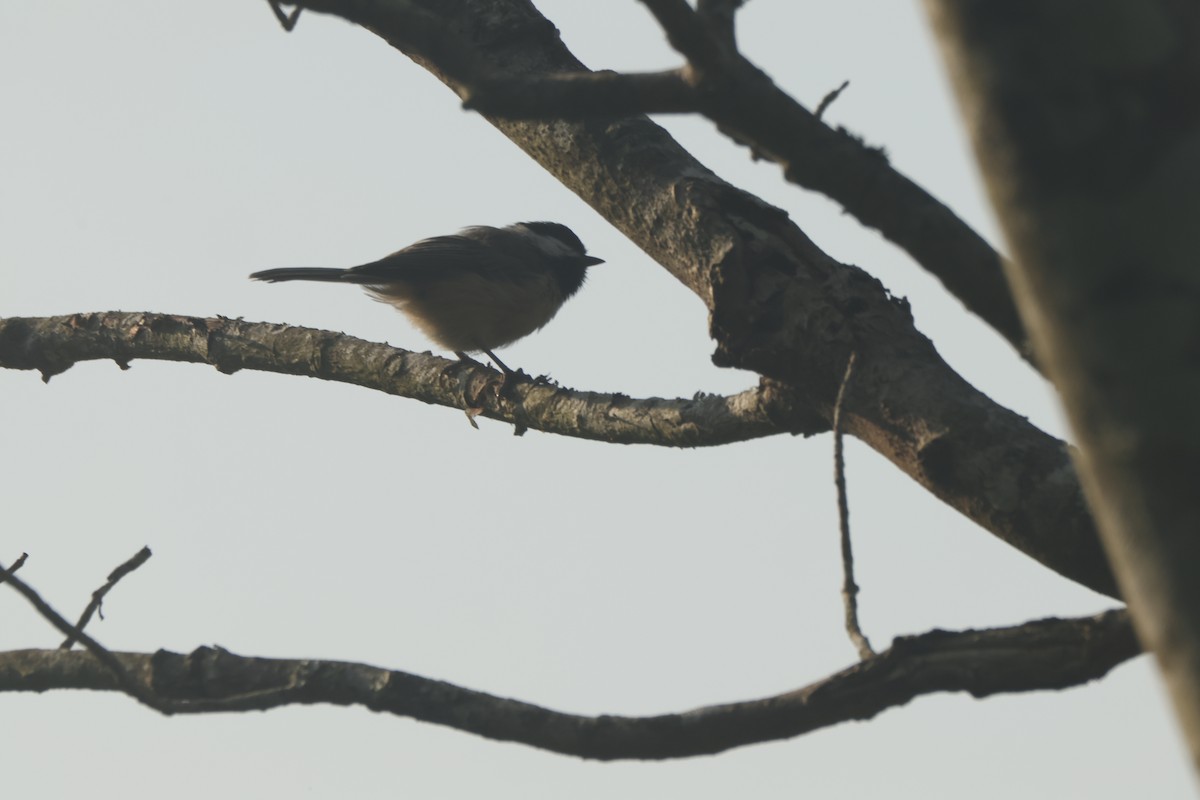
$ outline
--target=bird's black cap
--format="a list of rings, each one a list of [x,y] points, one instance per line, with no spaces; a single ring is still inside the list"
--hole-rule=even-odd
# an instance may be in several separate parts
[[[521,223],[528,229],[538,234],[554,238],[581,254],[586,254],[586,248],[576,234],[566,226],[559,223],[543,221]]]

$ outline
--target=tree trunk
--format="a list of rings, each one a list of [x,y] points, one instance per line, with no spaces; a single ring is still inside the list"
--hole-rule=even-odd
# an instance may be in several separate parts
[[[1080,448],[1076,460],[1109,557],[1144,644],[1155,653],[1187,735],[1194,762],[1200,768],[1200,359],[1200,55],[1200,4],[1167,0],[1007,0],[925,0],[941,41],[995,204],[1014,252],[1009,279],[1041,360],[1060,391]]]

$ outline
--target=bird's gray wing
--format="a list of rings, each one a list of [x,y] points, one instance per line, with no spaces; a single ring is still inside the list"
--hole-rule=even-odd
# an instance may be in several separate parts
[[[505,256],[487,243],[475,238],[458,235],[450,235],[424,239],[379,260],[347,270],[342,276],[345,281],[362,284],[412,283],[429,284],[466,276],[494,276],[501,271],[512,280],[519,280],[527,268],[522,261]]]

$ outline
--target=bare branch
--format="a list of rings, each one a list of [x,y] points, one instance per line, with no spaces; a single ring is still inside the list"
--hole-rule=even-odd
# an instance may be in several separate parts
[[[16,572],[24,565],[28,558],[28,554],[23,552],[15,562],[11,566],[6,569],[0,569],[0,583],[4,583],[8,578]]]
[[[148,547],[143,547],[139,552],[115,569],[108,577],[107,582],[93,593],[92,598],[74,628],[75,632],[82,631],[95,613],[99,613],[102,620],[104,618],[101,608],[104,597],[123,577],[135,570],[147,561],[153,555]],[[74,632],[60,644],[60,649],[69,650],[78,639]]]
[[[42,599],[39,594],[12,573],[16,570],[4,570],[0,564],[0,571],[7,574],[7,584],[27,599],[39,613],[56,628],[66,635],[72,635],[85,645],[89,653],[107,669],[117,688],[145,704],[158,710],[163,710],[147,688],[131,675],[119,659],[84,632],[75,630],[66,619],[59,614]]]
[[[45,381],[80,361],[110,359],[124,366],[136,358],[211,364],[226,375],[245,369],[300,375],[353,384],[438,405],[480,412],[483,416],[550,433],[612,442],[684,447],[713,446],[786,432],[811,434],[829,429],[820,415],[797,404],[792,394],[765,381],[760,387],[733,396],[699,395],[690,399],[630,398],[623,395],[576,391],[528,380],[511,381],[498,396],[493,390],[497,374],[477,364],[453,361],[369,342],[338,333],[282,325],[217,318],[209,319],[158,314],[113,312],[42,318],[0,318],[0,367],[41,371]]]
[[[1038,368],[1005,279],[1001,256],[953,211],[892,167],[881,149],[871,147],[843,128],[833,129],[819,119],[828,102],[810,113],[729,45],[725,47],[684,0],[643,0],[689,65],[678,82],[662,77],[674,74],[609,76],[598,81],[585,71],[560,74],[555,85],[533,77],[475,67],[454,72],[471,107],[486,114],[517,119],[582,119],[639,113],[702,113],[736,141],[751,147],[757,157],[766,157],[780,164],[787,180],[832,198],[865,225],[876,229],[934,275],[970,310],[1004,336],[1025,359]]]
[[[619,117],[642,113],[649,107],[660,113],[691,113],[700,103],[693,85],[681,71],[673,70],[659,73],[624,74],[606,71],[590,73],[567,73],[532,76],[518,80],[485,76],[472,81],[463,93],[463,108],[486,114],[499,114],[515,118],[539,118],[549,114],[564,119]]]
[[[176,698],[171,709],[182,713],[230,709],[221,705],[235,699],[241,708],[264,710],[290,704],[356,705],[474,733],[492,739],[518,742],[555,752],[593,759],[665,759],[715,753],[744,745],[789,738],[849,720],[862,720],[926,694],[963,690],[978,698],[1001,693],[1063,688],[1093,681],[1140,652],[1126,614],[1118,610],[1083,619],[1049,619],[1003,629],[954,632],[936,631],[896,640],[888,651],[805,687],[773,697],[651,717],[581,716],[559,712],[403,672],[345,662],[242,657],[220,649],[201,648],[188,655],[167,652],[111,654],[127,675],[136,675],[160,697]],[[86,652],[54,650],[0,652],[0,691],[44,691],[50,689],[123,690],[111,671]]]
[[[835,476],[843,569],[843,598],[846,630],[861,659],[866,660],[876,655],[860,626],[858,615],[857,597],[859,590],[854,578],[854,566],[849,521],[849,515],[841,423],[841,411],[852,375],[856,354],[851,352],[836,399],[833,414],[833,425]]]
[[[679,52],[684,55],[693,67],[700,69],[719,66],[722,62],[726,43],[720,41],[706,22],[685,0],[640,0],[655,17],[666,34],[672,46]],[[732,43],[732,29],[728,42]]]
[[[850,85],[850,81],[846,80],[840,85],[826,94],[822,99],[815,110],[814,115],[817,119],[821,119],[830,106],[837,100],[845,89]]]
[[[106,672],[112,684],[110,688],[116,688],[147,706],[164,714],[252,710],[264,707],[262,703],[281,704],[295,701],[294,686],[286,685],[275,686],[265,690],[228,693],[216,698],[203,696],[174,699],[162,695],[152,686],[152,674],[143,669],[130,669],[119,656],[111,652],[85,632],[74,627],[43,599],[34,589],[13,575],[14,569],[5,570],[0,564],[0,573],[7,574],[7,583],[29,601],[39,614],[61,632],[77,640],[86,647],[86,656],[94,659]],[[59,648],[56,652],[65,655],[76,655],[76,651]]]
[[[715,363],[751,370],[805,398],[804,407],[821,410],[826,423],[849,352],[859,352],[856,399],[845,420],[846,431],[873,447],[934,494],[1007,542],[1064,575],[1105,594],[1119,594],[1064,445],[977,391],[941,360],[930,342],[915,329],[907,305],[891,297],[876,279],[823,253],[783,212],[721,181],[654,124],[642,117],[582,122],[523,122],[491,117],[491,122],[701,298],[710,311],[710,333],[718,344]],[[516,77],[583,71],[545,19],[525,0],[461,0],[422,8],[423,20],[413,20],[402,0],[320,0],[303,4],[308,9],[332,12],[363,25],[394,45],[460,93],[466,92],[461,54],[446,55],[451,47],[465,47],[475,71]],[[909,214],[912,204],[894,202],[883,175],[864,183],[864,198]],[[956,248],[954,231],[971,233],[960,224],[929,239],[939,247]],[[940,231],[937,212],[917,211],[922,232]],[[840,138],[801,108],[797,118],[808,117],[811,129]],[[751,120],[787,132],[791,122],[774,118]],[[406,45],[423,30],[434,31],[432,40]],[[834,157],[831,177],[843,171]],[[1007,296],[1007,287],[997,282],[998,296]]]

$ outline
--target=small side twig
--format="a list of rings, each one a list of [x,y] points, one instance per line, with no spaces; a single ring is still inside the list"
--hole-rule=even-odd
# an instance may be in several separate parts
[[[0,583],[4,582],[23,566],[28,557],[27,553],[23,552],[13,565],[6,569],[0,569]]]
[[[84,632],[74,630],[70,623],[40,597],[36,591],[14,575],[12,569],[6,570],[0,564],[0,572],[7,574],[7,583],[30,602],[42,616],[65,635],[73,635],[87,648],[89,652],[111,672],[121,690],[148,706],[162,710],[163,702],[150,690],[131,675],[117,657]]]
[[[151,557],[152,553],[148,547],[143,547],[139,552],[118,567],[109,575],[105,584],[93,592],[92,599],[87,606],[75,626],[74,632],[69,635],[59,647],[63,650],[69,650],[77,642],[77,634],[83,630],[95,613],[99,613],[100,618],[104,619],[102,608],[103,598],[122,578],[142,565]]]
[[[845,80],[841,85],[827,93],[817,106],[814,112],[814,116],[819,120],[830,106],[850,84],[850,80]]]
[[[267,0],[277,19],[286,32],[290,32],[295,28],[302,9],[298,3],[290,14],[286,14],[280,6],[280,0]]]
[[[23,559],[7,569],[0,563],[0,575],[6,576],[6,582],[26,599],[44,619],[64,634],[77,640],[112,675],[118,689],[143,704],[166,715],[181,713],[199,713],[223,711],[260,710],[276,705],[294,702],[303,694],[306,671],[302,669],[281,684],[218,698],[203,697],[184,699],[176,699],[164,696],[126,667],[121,658],[84,632],[75,628],[40,596],[37,591],[14,575]],[[132,561],[140,557],[142,562],[150,556],[139,553]],[[128,567],[127,572],[137,567]]]
[[[846,630],[861,659],[865,660],[873,658],[876,654],[862,630],[858,619],[857,596],[859,589],[854,579],[853,558],[851,543],[841,421],[841,412],[857,353],[851,353],[834,405],[832,422],[834,441],[835,480],[841,537],[841,549],[844,577],[842,593],[844,602]]]
[[[276,705],[298,702],[305,690],[306,669],[300,669],[279,684],[217,698],[203,697],[180,699],[161,696],[149,682],[139,678],[121,662],[121,657],[84,632],[76,629],[29,585],[13,574],[25,561],[24,556],[7,569],[0,563],[0,576],[5,576],[6,582],[29,602],[43,618],[67,636],[77,640],[111,674],[119,690],[146,706],[164,714],[201,714],[213,711],[240,711],[269,709]],[[149,548],[145,548],[115,571],[125,575],[150,558]]]

